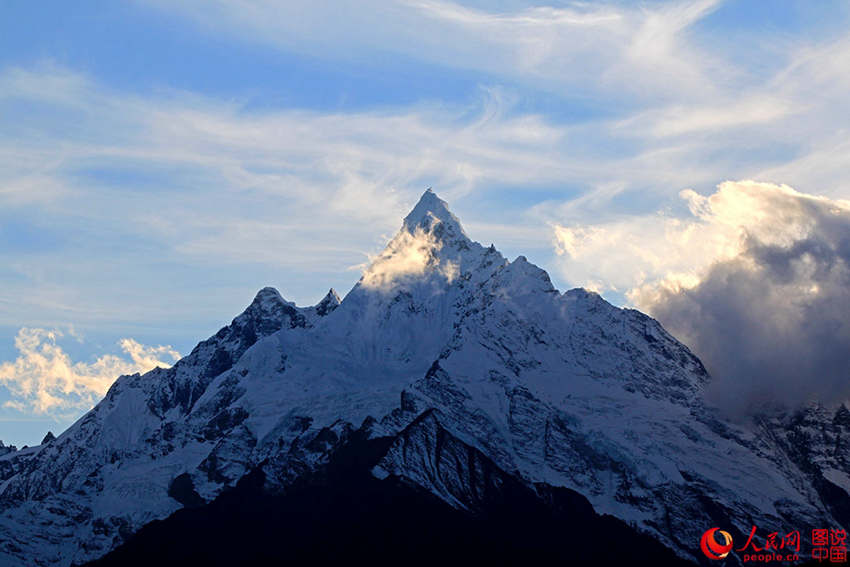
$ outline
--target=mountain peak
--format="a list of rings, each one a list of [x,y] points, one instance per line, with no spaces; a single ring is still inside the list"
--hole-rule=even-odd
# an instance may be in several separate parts
[[[404,218],[402,227],[380,254],[373,258],[358,284],[368,288],[378,288],[385,291],[400,283],[423,282],[436,275],[438,279],[451,283],[460,272],[463,256],[476,256],[480,245],[473,243],[462,228],[459,220],[449,209],[447,204],[428,188],[408,215]]]
[[[321,301],[316,306],[316,311],[318,315],[323,316],[331,312],[341,303],[341,299],[335,290],[331,288]]]
[[[342,304],[333,289],[314,307],[298,307],[271,288],[263,288],[243,313],[172,367],[118,378],[102,401],[47,447],[17,450],[0,446],[0,565],[68,565],[98,558],[153,520],[161,520],[180,508],[217,500],[209,509],[229,510],[232,486],[256,487],[266,505],[266,493],[287,492],[302,500],[314,497],[301,490],[324,478],[348,495],[355,475],[367,489],[404,483],[426,496],[429,510],[440,500],[455,510],[496,510],[501,517],[533,507],[516,499],[518,489],[539,495],[541,511],[566,489],[586,494],[594,513],[625,520],[691,559],[702,553],[695,546],[705,526],[719,522],[740,534],[752,526],[806,521],[849,529],[850,447],[833,442],[848,437],[850,409],[831,415],[817,408],[799,420],[761,423],[750,433],[723,421],[701,396],[709,377],[701,362],[654,320],[636,311],[619,309],[581,289],[558,294],[545,272],[520,255],[513,262],[467,238],[444,201],[428,189],[404,221],[404,226],[370,265]],[[510,487],[504,507],[491,507],[494,483]],[[192,531],[174,536],[178,546],[210,530],[192,520]],[[401,527],[401,534],[421,529]]]
[[[418,202],[408,215],[404,219],[403,228],[412,233],[418,228],[428,232],[438,223],[443,225],[450,232],[454,232],[458,235],[467,238],[458,218],[450,211],[447,203],[438,197],[430,186],[423,194]]]
[[[276,288],[272,287],[265,287],[258,291],[252,303],[253,304],[258,304],[262,305],[271,302],[285,302]]]
[[[337,304],[339,304],[341,300],[338,294],[334,288],[330,288],[328,292],[323,299],[323,301],[331,301]]]
[[[263,337],[280,328],[284,320],[288,318],[290,326],[304,326],[305,320],[294,303],[286,300],[282,297],[278,290],[272,287],[263,287],[256,295],[254,299],[244,312],[233,320],[232,325],[244,330],[252,329],[248,336],[258,331]],[[225,332],[226,328],[219,331],[219,333]]]

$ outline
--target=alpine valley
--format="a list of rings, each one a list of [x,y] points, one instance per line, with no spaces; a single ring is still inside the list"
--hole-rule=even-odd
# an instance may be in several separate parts
[[[800,412],[756,419],[749,427],[725,422],[702,398],[710,378],[700,361],[653,319],[635,310],[617,308],[582,288],[560,293],[544,271],[520,257],[510,262],[495,249],[470,240],[444,201],[428,190],[403,222],[403,226],[342,301],[332,289],[318,305],[303,308],[285,300],[274,288],[263,288],[244,312],[170,368],[119,377],[99,404],[58,437],[28,449],[0,451],[0,565],[213,565],[322,564],[345,561],[385,564],[628,564],[638,560],[657,565],[710,562],[699,550],[700,536],[711,526],[730,531],[738,548],[756,525],[760,535],[817,527],[850,528],[850,411],[812,405]],[[734,551],[725,563],[741,561]]]

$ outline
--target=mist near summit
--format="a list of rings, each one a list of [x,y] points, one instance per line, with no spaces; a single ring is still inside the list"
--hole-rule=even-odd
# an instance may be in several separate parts
[[[2,447],[0,458],[0,543],[0,566],[36,564],[65,566],[103,559],[107,564],[173,564],[175,558],[215,555],[253,564],[315,553],[314,540],[331,552],[347,555],[393,549],[355,531],[357,543],[328,535],[326,519],[342,514],[346,521],[333,534],[350,534],[350,525],[400,525],[401,548],[413,549],[430,528],[403,529],[409,519],[456,517],[463,533],[483,533],[525,560],[528,556],[527,526],[548,526],[559,534],[545,537],[545,555],[574,557],[574,550],[562,547],[560,535],[603,525],[647,548],[666,565],[699,558],[699,536],[720,516],[735,538],[752,526],[805,519],[819,525],[846,521],[849,450],[850,412],[807,408],[798,419],[772,419],[749,431],[721,418],[704,398],[712,379],[699,359],[655,320],[637,310],[618,308],[587,289],[557,290],[547,272],[521,255],[513,260],[469,237],[450,207],[430,189],[423,193],[396,233],[342,300],[332,288],[318,304],[301,308],[272,287],[263,287],[240,314],[173,364],[118,377],[101,400],[70,428],[30,448]],[[446,540],[428,540],[431,552],[458,558],[454,533]],[[332,501],[317,518],[286,502],[319,503],[328,496]],[[208,527],[240,537],[197,538]],[[622,558],[633,550],[617,546],[602,556]],[[170,350],[161,348],[145,352],[148,362]],[[379,502],[388,504],[383,513],[363,516]],[[492,549],[492,543],[479,543],[473,552]]]

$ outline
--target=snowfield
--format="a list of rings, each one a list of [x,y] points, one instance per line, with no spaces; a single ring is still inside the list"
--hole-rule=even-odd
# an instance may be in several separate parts
[[[510,262],[495,249],[470,240],[445,203],[429,190],[405,219],[402,228],[342,301],[333,290],[316,306],[299,308],[270,287],[261,290],[246,311],[172,367],[119,378],[97,406],[50,444],[0,455],[0,565],[70,565],[102,556],[148,522],[166,517],[184,505],[170,492],[174,478],[186,474],[200,497],[209,501],[255,468],[264,470],[268,490],[278,490],[324,463],[329,453],[356,431],[395,440],[372,472],[377,477],[398,476],[424,488],[458,509],[467,505],[469,487],[461,470],[452,475],[434,462],[435,431],[442,429],[483,453],[502,469],[530,486],[540,483],[570,488],[587,497],[596,511],[621,518],[688,558],[695,559],[699,537],[707,528],[720,525],[737,536],[756,524],[763,533],[825,526],[850,528],[850,413],[842,406],[837,412],[814,406],[798,414],[759,420],[749,430],[723,421],[703,400],[703,389],[710,379],[699,360],[654,320],[638,311],[616,308],[596,294],[579,289],[561,293],[553,287],[546,272],[520,257]]]

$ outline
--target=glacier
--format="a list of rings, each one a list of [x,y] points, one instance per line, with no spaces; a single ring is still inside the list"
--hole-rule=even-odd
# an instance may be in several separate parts
[[[263,288],[244,312],[172,367],[118,378],[100,403],[59,436],[39,446],[0,454],[0,565],[72,565],[104,556],[150,522],[167,517],[184,507],[212,501],[256,470],[263,471],[265,490],[278,493],[325,465],[334,453],[355,437],[389,440],[371,472],[375,479],[403,479],[458,509],[469,508],[474,488],[460,467],[437,467],[434,454],[435,432],[441,431],[481,454],[510,477],[535,491],[543,486],[568,488],[586,497],[596,512],[620,519],[686,558],[699,562],[698,540],[706,529],[720,524],[738,540],[755,524],[768,531],[792,531],[808,526],[850,527],[850,411],[813,405],[788,415],[759,416],[752,426],[730,423],[705,401],[702,392],[711,379],[699,359],[651,318],[633,309],[619,309],[587,290],[557,291],[547,273],[521,256],[510,262],[494,248],[472,241],[445,202],[429,189],[404,220],[401,228],[342,301],[333,289],[314,307],[298,307],[271,288]]]

